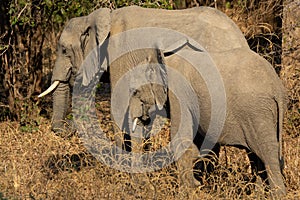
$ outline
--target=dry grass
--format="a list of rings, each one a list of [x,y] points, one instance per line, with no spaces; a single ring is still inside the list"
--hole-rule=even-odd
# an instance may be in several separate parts
[[[251,176],[249,163],[245,152],[232,147],[223,147],[220,156],[220,162],[214,173],[204,179],[204,184],[194,189],[187,188],[183,191],[178,189],[177,171],[174,165],[153,173],[135,175],[115,170],[104,165],[98,161],[88,152],[77,136],[68,134],[64,137],[58,136],[50,131],[50,120],[40,117],[41,124],[34,133],[21,132],[19,124],[15,122],[1,122],[0,127],[0,190],[4,197],[11,199],[131,199],[254,199],[264,199],[264,190],[260,181],[254,184],[250,182]],[[293,138],[286,134],[284,138],[284,152],[286,164],[285,173],[288,192],[286,199],[295,199],[300,198],[300,138]],[[106,120],[106,130],[110,132],[109,104],[106,98],[102,98],[101,109],[98,114],[102,120]],[[158,137],[153,141],[159,141]]]

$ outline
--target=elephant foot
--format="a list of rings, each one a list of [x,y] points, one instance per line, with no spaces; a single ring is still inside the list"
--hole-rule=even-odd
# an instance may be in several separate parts
[[[199,181],[194,177],[194,173],[192,171],[190,172],[186,172],[182,174],[180,174],[180,187],[182,186],[188,188],[195,188],[201,185]]]
[[[144,173],[138,173],[136,174],[131,174],[131,177],[133,185],[134,188],[139,191],[143,191],[147,196],[155,196],[155,191],[156,191],[154,186],[149,179],[149,177]],[[143,196],[140,196],[140,192],[138,192],[132,195],[136,196],[135,197],[135,199],[143,199]]]
[[[189,177],[191,178],[184,177],[186,178],[184,182],[183,179],[179,184],[178,195],[175,197],[178,199],[190,199],[192,198],[191,195],[194,194],[197,189],[200,185],[199,181],[198,181],[193,177]]]
[[[285,195],[286,197],[286,190],[281,188],[277,188],[276,190],[270,192],[271,199],[277,200],[278,199],[282,199]]]
[[[58,136],[64,138],[66,138],[74,136],[76,132],[76,129],[73,121],[69,120],[64,120],[66,121],[57,121],[52,123],[51,130]]]

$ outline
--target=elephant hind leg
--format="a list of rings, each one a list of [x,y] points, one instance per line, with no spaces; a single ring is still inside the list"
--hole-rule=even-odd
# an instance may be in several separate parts
[[[265,185],[269,185],[268,178],[265,166],[262,160],[254,153],[248,150],[247,149],[248,157],[250,162],[251,168],[252,176],[250,180],[251,183],[255,183],[257,180],[257,176],[259,176]],[[249,184],[246,189],[246,192],[249,196],[254,190],[255,192],[255,187],[253,184]],[[267,188],[266,189],[267,191]]]
[[[218,164],[219,158],[220,149],[220,145],[218,144],[216,144],[213,149],[209,152],[207,156],[196,161],[194,169],[195,178],[202,184],[203,184],[203,179],[209,177],[209,175],[213,172],[215,168]]]
[[[265,166],[263,162],[255,153],[251,152],[248,149],[247,154],[248,152],[248,157],[250,161],[251,169],[252,173],[254,176],[251,182],[255,182],[256,180],[256,175],[258,175],[266,184],[270,184],[268,182],[268,178]]]
[[[251,149],[252,153],[249,154],[249,158],[251,163],[252,171],[256,172],[263,180],[268,186],[267,189],[270,190],[271,195],[275,197],[275,198],[283,196],[286,194],[286,191],[282,173],[281,166],[281,162],[279,156],[279,144],[277,141],[276,135],[274,133],[274,139],[266,138],[264,140],[268,140],[255,145],[255,148]]]

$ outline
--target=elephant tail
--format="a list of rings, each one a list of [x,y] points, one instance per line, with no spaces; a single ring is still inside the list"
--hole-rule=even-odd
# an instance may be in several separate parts
[[[276,103],[277,107],[277,137],[279,144],[279,152],[280,166],[282,171],[284,166],[283,149],[283,141],[282,137],[283,131],[283,123],[285,110],[286,104],[285,98],[282,97],[278,98],[275,97],[274,99]]]

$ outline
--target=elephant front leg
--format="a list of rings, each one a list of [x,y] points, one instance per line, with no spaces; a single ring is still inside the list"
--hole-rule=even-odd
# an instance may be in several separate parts
[[[194,145],[192,144],[178,160],[177,163],[177,167],[179,178],[179,182],[180,188],[185,190],[187,188],[194,188],[198,186],[199,186],[199,181],[196,180],[194,174],[194,161],[199,157],[199,153],[198,148]]]
[[[142,127],[137,127],[137,128],[133,134],[132,132],[130,136],[131,162],[132,172],[131,177],[132,181],[136,187],[142,190],[148,190],[152,193],[154,190],[154,188],[150,182],[150,181],[147,174],[144,170],[148,168],[148,162],[149,162],[147,154],[145,154],[144,149],[144,134],[142,133],[143,129]],[[141,198],[138,196],[136,196],[136,198]]]
[[[133,169],[138,172],[143,170],[144,166],[144,159],[142,155],[143,155],[144,151],[144,138],[142,132],[143,127],[138,127],[136,131],[131,133],[130,136],[130,142],[131,158],[131,162]]]
[[[113,138],[115,146],[115,152],[114,152],[116,156],[121,156],[119,155],[123,154],[123,150],[125,150],[126,151],[124,138],[125,138],[125,133],[122,131],[120,129],[116,124],[113,124]]]
[[[178,178],[180,194],[184,194],[184,198],[189,195],[189,188],[195,188],[199,183],[194,176],[194,160],[199,157],[199,151],[196,145],[194,145],[193,140],[194,140],[192,130],[184,130],[184,133],[179,131],[180,125],[182,123],[188,123],[192,128],[193,126],[192,121],[181,121],[181,113],[180,106],[179,102],[174,94],[171,91],[169,94],[169,101],[171,106],[170,110],[171,126],[171,149],[174,154],[174,158],[176,162],[176,165],[178,173]]]

